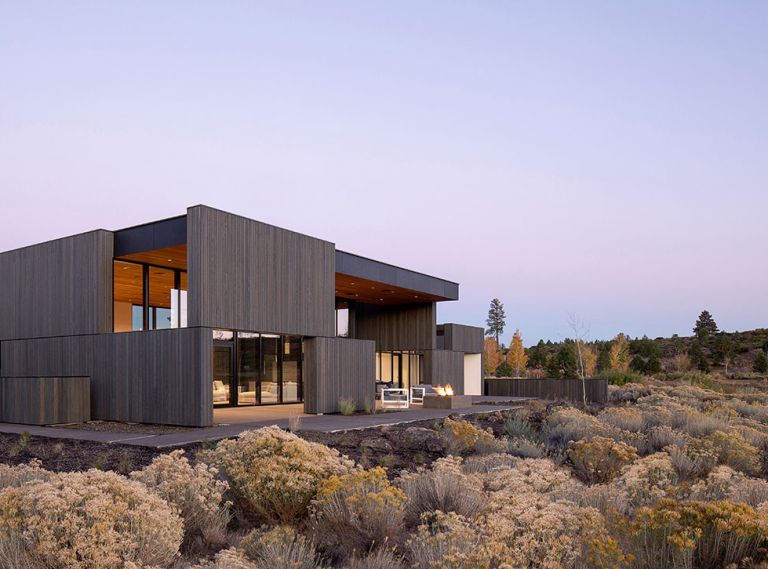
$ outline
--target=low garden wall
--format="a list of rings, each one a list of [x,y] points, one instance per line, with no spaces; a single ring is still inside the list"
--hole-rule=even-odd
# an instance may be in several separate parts
[[[581,379],[550,379],[506,378],[485,378],[483,382],[483,394],[490,396],[530,397],[553,400],[559,399],[577,402],[583,401],[583,388]],[[591,403],[606,403],[608,398],[608,381],[604,379],[586,379],[585,383],[587,401]]]
[[[0,422],[41,425],[85,422],[91,420],[90,377],[1,377],[0,382]]]

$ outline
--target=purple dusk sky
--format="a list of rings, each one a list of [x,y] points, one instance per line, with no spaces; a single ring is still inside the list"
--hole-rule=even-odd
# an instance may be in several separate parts
[[[526,343],[568,336],[568,314],[575,313],[589,326],[591,338],[607,338],[620,331],[635,335],[689,334],[699,311],[709,309],[724,330],[741,330],[768,326],[768,2],[661,2],[643,2],[33,2],[4,2],[0,13],[0,251],[100,227],[115,229],[183,213],[188,205],[203,203],[335,242],[339,248],[461,282],[461,301],[440,305],[439,320],[483,325],[491,297],[504,301],[509,320],[505,342],[519,326]]]

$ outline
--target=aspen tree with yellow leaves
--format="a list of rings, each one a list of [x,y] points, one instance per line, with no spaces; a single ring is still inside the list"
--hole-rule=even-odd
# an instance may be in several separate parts
[[[520,331],[517,329],[513,336],[512,341],[506,356],[506,361],[514,370],[515,377],[521,377],[521,375],[525,370],[528,360],[523,343]]]
[[[486,375],[493,375],[502,360],[502,354],[498,344],[494,337],[486,337],[484,344],[484,370]]]

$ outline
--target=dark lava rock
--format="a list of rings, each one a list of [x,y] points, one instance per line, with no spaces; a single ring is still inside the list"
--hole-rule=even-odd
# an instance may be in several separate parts
[[[434,452],[444,452],[445,448],[445,442],[439,433],[431,429],[422,427],[417,427],[413,426],[407,428],[403,431],[387,433],[387,437],[400,448],[411,450]]]

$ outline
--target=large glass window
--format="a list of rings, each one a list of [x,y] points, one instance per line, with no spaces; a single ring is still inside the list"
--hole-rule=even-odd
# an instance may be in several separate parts
[[[113,291],[114,299],[114,332],[129,332],[143,329],[143,302],[144,292],[143,265],[120,261],[114,261],[113,266],[114,275],[113,279],[114,285]]]
[[[279,402],[279,391],[280,367],[279,363],[280,349],[280,337],[275,335],[262,335],[262,347],[263,361],[261,387],[261,404],[275,403]]]
[[[258,334],[239,333],[238,336],[238,345],[237,349],[238,359],[238,390],[237,405],[254,405],[260,403],[257,399],[258,393],[259,376],[261,357],[261,353],[260,338]]]
[[[214,345],[213,352],[213,402],[214,406],[222,406],[229,405],[231,401],[232,371],[232,345]]]
[[[284,403],[301,401],[303,396],[302,391],[302,341],[301,337],[294,336],[284,337],[284,346],[282,372],[282,400]]]
[[[178,291],[174,288],[175,282],[175,270],[153,267],[149,267],[149,302],[150,314],[149,329],[167,329],[172,327],[171,310],[172,304],[171,300],[175,292],[177,296]]]
[[[398,351],[392,352],[386,351],[376,353],[376,381],[379,383],[384,383],[392,387],[408,389],[411,386],[420,384],[421,380],[421,361],[422,355],[416,352],[408,351]]]

